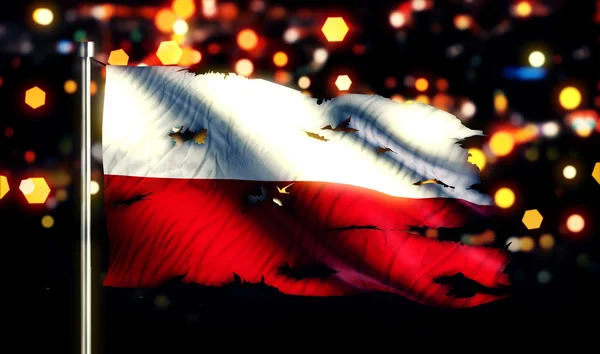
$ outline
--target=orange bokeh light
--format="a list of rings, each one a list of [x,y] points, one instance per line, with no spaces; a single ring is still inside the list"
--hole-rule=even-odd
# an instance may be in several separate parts
[[[418,91],[423,92],[427,90],[429,86],[429,85],[428,81],[424,78],[420,78],[415,81],[415,87]]]
[[[165,8],[158,11],[155,17],[155,24],[158,30],[165,33],[171,33],[173,30],[173,25],[178,19],[176,14],[170,9]]]
[[[285,66],[288,62],[288,57],[286,53],[280,51],[276,53],[275,53],[273,57],[273,61],[276,66],[281,67]]]
[[[494,133],[491,138],[489,142],[489,146],[491,150],[494,155],[499,156],[505,156],[509,154],[513,150],[515,142],[511,134],[507,132],[502,131]]]
[[[248,29],[244,29],[238,33],[237,38],[237,43],[240,48],[246,50],[252,50],[256,48],[258,44],[258,37],[255,31]]]
[[[175,15],[182,19],[186,19],[192,16],[195,12],[196,8],[193,0],[175,0],[172,5],[172,9]]]

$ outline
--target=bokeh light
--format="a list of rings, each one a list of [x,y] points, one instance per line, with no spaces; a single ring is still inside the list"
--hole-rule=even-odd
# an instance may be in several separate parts
[[[155,24],[158,30],[164,33],[172,33],[174,23],[178,20],[177,16],[171,9],[165,8],[158,11],[155,17]]]
[[[8,180],[6,176],[0,175],[0,199],[1,199],[9,192],[10,188],[8,182]]]
[[[506,113],[508,106],[508,101],[506,97],[502,91],[496,91],[494,95],[494,108],[497,114],[502,114]]]
[[[252,74],[254,70],[254,66],[252,62],[248,59],[241,59],[236,62],[235,66],[235,70],[237,74],[248,77]]]
[[[46,8],[38,8],[33,11],[32,16],[33,20],[38,24],[45,26],[49,25],[53,22],[54,16],[53,12],[50,9]]]
[[[273,55],[273,62],[276,66],[280,67],[284,67],[288,62],[288,57],[286,53],[281,51],[277,52]]]
[[[543,220],[543,217],[540,212],[536,209],[531,209],[533,210],[526,210],[522,218],[522,220],[523,224],[530,230],[534,229],[538,229],[540,227]]]
[[[539,246],[544,250],[549,250],[553,248],[555,244],[555,242],[554,237],[550,234],[543,234],[539,239]]]
[[[418,78],[415,82],[415,87],[418,91],[423,92],[427,90],[429,86],[429,85],[428,81],[424,78]]]
[[[44,228],[49,228],[53,227],[54,223],[54,219],[53,217],[49,215],[45,215],[41,220],[41,223]]]
[[[592,171],[592,176],[596,181],[596,182],[600,184],[600,162],[596,162]]]
[[[485,168],[486,164],[486,158],[485,153],[481,150],[477,148],[471,148],[467,150],[469,154],[468,161],[469,162],[477,166],[481,172]]]
[[[560,131],[560,126],[557,122],[551,121],[543,124],[541,130],[543,135],[547,137],[553,137],[557,136]]]
[[[528,236],[525,236],[520,238],[519,243],[519,250],[523,252],[528,252],[532,251],[535,247],[535,241],[532,237]]]
[[[390,25],[395,28],[399,28],[403,26],[405,24],[406,20],[405,16],[402,12],[398,11],[392,11],[390,14],[389,19]]]
[[[322,32],[326,38],[330,42],[339,42],[343,41],[345,37],[349,30],[349,28],[345,21],[342,17],[328,17],[321,29]]]
[[[172,5],[172,9],[173,11],[176,15],[177,16],[182,19],[186,19],[190,17],[194,14],[195,10],[195,5],[194,0],[174,0]]]
[[[25,103],[31,107],[31,108],[36,109],[44,105],[45,104],[46,94],[43,90],[36,86],[26,91],[25,96]]]
[[[108,64],[113,65],[120,65],[124,66],[128,65],[129,57],[123,49],[117,49],[119,50],[115,50],[111,51],[108,60]]]
[[[182,54],[182,50],[178,44],[174,41],[164,41],[160,43],[160,44],[157,50],[156,54],[159,59],[163,65],[176,65],[179,61]]]
[[[197,50],[190,47],[186,47],[182,48],[182,54],[181,56],[178,64],[184,66],[189,66],[194,65],[198,63],[202,60],[202,56],[200,52]]]
[[[533,11],[532,5],[528,2],[530,1],[522,0],[524,1],[520,1],[516,4],[514,9],[517,16],[522,17],[527,17],[531,15]]]
[[[515,195],[513,191],[509,188],[507,187],[503,187],[499,189],[495,192],[494,198],[495,204],[499,207],[505,209],[509,208],[514,204],[515,200]]]
[[[100,188],[99,183],[93,180],[90,183],[90,193],[93,195],[97,194]]]
[[[238,33],[237,38],[237,43],[240,48],[248,51],[252,50],[256,48],[258,44],[258,38],[257,33],[250,29],[243,29]]]
[[[19,188],[30,204],[44,204],[51,190],[47,183],[43,177],[35,177],[22,180]]]
[[[568,110],[576,109],[580,104],[582,99],[580,91],[574,87],[570,86],[562,89],[559,95],[559,101],[562,107]]]
[[[575,167],[571,165],[568,165],[564,167],[563,172],[563,176],[567,179],[572,179],[576,177],[577,171]]]
[[[336,87],[341,91],[346,91],[350,89],[352,82],[352,81],[348,75],[338,75],[335,82]]]
[[[531,66],[534,67],[542,67],[545,63],[545,56],[542,52],[538,51],[534,51],[529,54],[528,60]]]
[[[66,81],[65,82],[63,86],[66,93],[71,94],[75,93],[77,89],[77,82],[71,79],[70,79]]]
[[[576,233],[581,232],[585,226],[585,221],[583,217],[581,215],[577,214],[572,214],[567,218],[566,225],[567,229],[571,232]]]
[[[311,79],[306,76],[303,76],[298,79],[298,86],[302,89],[304,90],[309,88],[311,83]]]
[[[489,146],[493,154],[500,157],[505,156],[511,153],[514,147],[515,142],[511,134],[507,132],[501,131],[493,134],[489,142]]]
[[[173,32],[176,34],[181,36],[186,34],[187,33],[189,29],[188,24],[185,20],[181,19],[177,19],[173,24]]]

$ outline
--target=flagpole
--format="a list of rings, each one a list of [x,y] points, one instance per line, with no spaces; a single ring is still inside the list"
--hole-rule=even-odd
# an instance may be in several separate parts
[[[81,59],[81,94],[82,102],[81,159],[81,191],[82,195],[81,210],[81,354],[91,354],[91,236],[91,161],[90,157],[91,143],[91,59],[94,55],[94,42],[88,41],[78,43],[78,54]]]

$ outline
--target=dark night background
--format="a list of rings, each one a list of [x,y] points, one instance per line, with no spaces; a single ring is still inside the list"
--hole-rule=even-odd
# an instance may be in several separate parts
[[[202,35],[186,38],[183,44],[202,53],[199,70],[234,71],[235,61],[246,56],[254,62],[254,77],[273,78],[272,52],[286,51],[290,61],[278,78],[297,90],[298,77],[308,76],[312,82],[308,90],[313,97],[331,97],[339,94],[333,83],[339,73],[352,77],[351,92],[424,100],[458,115],[469,128],[485,130],[489,137],[469,142],[467,147],[482,149],[489,158],[482,172],[482,188],[492,195],[501,187],[510,187],[517,196],[513,206],[501,210],[492,222],[494,238],[489,246],[503,248],[510,237],[515,259],[510,274],[515,288],[512,298],[478,308],[456,311],[425,308],[395,296],[383,295],[322,299],[275,296],[257,286],[235,286],[207,291],[175,283],[156,290],[119,290],[100,287],[108,262],[102,200],[102,163],[94,154],[93,177],[100,189],[92,198],[94,333],[93,346],[96,353],[151,351],[159,345],[168,345],[175,354],[180,346],[202,350],[200,343],[225,343],[214,334],[232,338],[253,332],[259,345],[269,346],[268,336],[275,331],[295,342],[346,341],[356,335],[396,344],[417,335],[437,338],[447,334],[459,340],[483,337],[499,341],[547,342],[554,338],[584,337],[598,321],[597,288],[600,272],[598,208],[600,185],[592,176],[594,165],[600,161],[598,110],[600,106],[600,2],[584,0],[528,1],[532,13],[521,18],[511,12],[519,2],[494,0],[398,1],[264,1],[262,11],[255,1],[215,1],[218,11],[213,19],[202,14],[202,0],[195,0],[196,13],[188,20],[190,34],[197,30]],[[72,0],[47,2],[3,1],[0,6],[0,175],[6,176],[10,190],[0,201],[3,320],[10,329],[5,334],[27,353],[38,347],[50,352],[73,353],[79,350],[79,111],[79,88],[72,94],[65,92],[64,83],[70,79],[79,83],[79,63],[69,46],[74,40],[95,40],[98,60],[106,62],[110,51],[123,48],[129,56],[129,64],[161,65],[153,54],[159,43],[172,37],[157,30],[152,16],[158,9],[171,7],[171,0],[109,2],[134,10],[102,19],[86,15],[92,5],[105,2]],[[532,123],[539,128],[534,137],[518,143],[507,156],[494,158],[486,143],[493,132],[508,127],[520,129]],[[29,204],[19,189],[20,180],[43,176],[52,190],[45,204]],[[529,66],[528,55],[533,49],[545,53],[545,77],[534,79],[507,77],[506,69]],[[92,98],[93,144],[101,142],[103,80],[101,66],[93,65],[93,78],[99,90]],[[343,16],[351,29],[342,43],[328,43],[319,29],[328,16]],[[236,33],[250,27],[266,42],[264,52],[247,55],[236,46]],[[566,86],[577,87],[582,97],[578,107],[564,108],[559,101],[559,91]],[[46,92],[45,104],[35,110],[25,104],[25,92],[36,85]],[[545,217],[540,229],[528,230],[520,220],[527,209],[536,209]],[[33,22],[32,11],[40,6],[52,9],[55,20],[47,27]],[[578,212],[586,222],[582,232],[570,232],[565,226],[568,215]],[[286,43],[282,36],[290,25],[305,29],[298,42]],[[314,49],[321,47],[330,53],[321,67],[310,66]],[[390,13],[399,8],[409,20],[397,29],[390,25]],[[456,14],[470,17],[470,27],[460,32],[453,24]],[[548,121],[559,123],[559,135],[548,137],[541,128]],[[505,113],[494,104],[498,90],[503,92],[509,104]],[[413,78],[425,78],[430,86],[418,97]],[[576,168],[576,178],[565,179],[562,169],[569,164]],[[477,109],[471,118],[463,102]],[[221,52],[210,54],[213,43],[218,43]],[[376,334],[389,329],[394,335]]]

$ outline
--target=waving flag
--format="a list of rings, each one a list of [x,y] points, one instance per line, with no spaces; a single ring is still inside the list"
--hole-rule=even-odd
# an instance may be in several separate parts
[[[263,80],[213,73],[197,75],[181,67],[107,67],[103,124],[103,148],[107,225],[110,247],[110,266],[103,285],[114,287],[154,287],[183,274],[183,281],[215,286],[231,281],[234,273],[248,282],[263,282],[288,295],[328,296],[377,291],[393,292],[423,304],[446,307],[470,307],[502,298],[502,292],[476,290],[499,289],[509,281],[503,272],[509,260],[505,250],[441,241],[411,232],[411,227],[445,228],[460,227],[474,218],[486,217],[492,209],[490,198],[469,187],[479,182],[479,169],[466,161],[469,153],[456,142],[482,132],[470,130],[452,115],[421,103],[397,103],[379,96],[349,94],[320,103],[298,91]],[[474,285],[472,294],[459,294],[448,285],[448,278]]]

